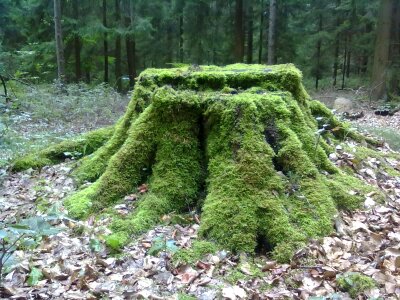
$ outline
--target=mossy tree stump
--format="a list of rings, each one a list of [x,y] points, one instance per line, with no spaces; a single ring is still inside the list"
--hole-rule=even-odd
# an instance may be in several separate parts
[[[338,121],[324,105],[310,100],[301,83],[301,73],[292,65],[269,66],[236,64],[224,67],[204,66],[196,68],[188,67],[169,69],[148,69],[139,76],[132,99],[125,114],[112,130],[112,136],[107,135],[107,141],[92,154],[83,158],[74,172],[79,182],[90,181],[94,183],[66,199],[66,205],[71,216],[81,218],[110,206],[136,190],[139,185],[147,183],[150,189],[139,199],[137,207],[131,215],[115,219],[111,227],[114,233],[109,239],[123,244],[130,235],[142,232],[159,222],[161,216],[172,212],[179,213],[196,208],[201,209],[200,235],[230,250],[252,252],[258,247],[271,250],[278,260],[287,260],[295,249],[312,237],[327,235],[333,231],[333,219],[339,208],[355,208],[363,198],[363,192],[373,190],[350,174],[346,174],[334,166],[328,158],[336,142],[348,137],[359,140],[363,138]],[[322,124],[331,128],[320,138],[317,133]],[[358,192],[349,194],[350,190]]]

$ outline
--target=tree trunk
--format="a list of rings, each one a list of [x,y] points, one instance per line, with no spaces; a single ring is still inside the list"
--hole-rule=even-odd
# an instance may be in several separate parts
[[[344,53],[343,57],[342,72],[342,82],[341,89],[343,90],[345,86],[345,80],[346,68],[347,60],[348,48],[348,44],[347,37],[345,37]]]
[[[184,39],[183,34],[184,36],[183,17],[183,7],[181,13],[180,11],[179,22],[179,60],[182,64],[184,60]]]
[[[347,54],[346,71],[346,76],[348,79],[350,75],[351,65],[351,57],[352,51],[351,53],[352,43],[352,37],[353,36],[349,35],[348,40],[348,50]]]
[[[335,46],[334,57],[333,76],[333,86],[336,88],[339,63],[340,42],[340,34],[341,33],[337,32],[335,38]],[[336,12],[337,15],[336,20],[336,29],[339,28],[340,24],[339,12]],[[340,6],[341,0],[337,0],[336,4],[336,8],[338,8]]]
[[[122,91],[122,78],[121,57],[121,35],[117,34],[115,42],[115,73],[117,90],[120,92]],[[120,2],[119,0],[115,0],[115,18],[116,26],[120,25],[121,16],[120,11]]]
[[[104,66],[104,82],[109,82],[109,69],[108,50],[108,36],[106,31],[103,35],[103,46]],[[107,0],[103,0],[102,3],[102,13],[103,21],[103,25],[107,30]]]
[[[253,1],[249,0],[247,2],[248,7],[247,8],[247,58],[246,60],[248,64],[254,63],[253,62],[253,9],[252,2]]]
[[[276,28],[277,8],[277,4],[276,0],[270,0],[270,4],[269,23],[268,46],[268,65],[272,65],[276,63],[276,56],[275,52],[276,48]]]
[[[316,59],[316,74],[315,89],[318,90],[319,84],[319,80],[321,77],[320,63],[321,59],[321,53],[322,41],[320,37],[317,42]],[[321,12],[319,15],[318,28],[319,32],[321,32],[322,31],[323,17]]]
[[[136,73],[136,62],[135,58],[136,52],[136,45],[135,38],[133,34],[128,34],[125,40],[126,44],[127,58],[128,69],[129,83],[130,88],[133,88],[135,83]],[[125,24],[128,28],[131,25],[133,25],[134,13],[133,5],[132,1],[128,1],[127,9],[129,9],[128,15],[126,16],[125,20]]]
[[[74,42],[75,62],[75,78],[76,82],[80,81],[82,76],[81,67],[81,54],[80,56],[81,51],[81,47],[82,47],[80,38],[79,33],[75,32],[74,38]],[[79,7],[78,0],[74,0],[73,3],[73,10],[74,16],[77,22],[78,22],[79,18]],[[77,31],[79,27],[75,26],[75,31]]]
[[[235,13],[235,43],[234,48],[235,62],[243,62],[244,52],[244,36],[243,15],[243,0],[236,0]]]
[[[61,23],[61,5],[60,0],[54,0],[54,22],[56,46],[57,65],[58,69],[58,79],[61,83],[65,81],[65,63],[64,56],[63,39]]]
[[[374,59],[371,82],[372,82],[371,100],[375,101],[379,99],[385,98],[386,94],[387,94],[386,87],[387,74],[386,74],[389,63],[390,36],[391,34],[391,20],[393,5],[393,0],[381,0],[379,15],[378,20],[378,24],[376,32],[376,40],[374,54]]]
[[[258,59],[258,63],[261,64],[262,62],[263,42],[264,44],[263,37],[264,19],[264,12],[265,14],[264,7],[264,0],[260,0],[261,6],[260,22],[259,35],[259,40]]]

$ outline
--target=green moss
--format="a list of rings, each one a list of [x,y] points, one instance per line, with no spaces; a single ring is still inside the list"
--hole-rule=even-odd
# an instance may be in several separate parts
[[[96,183],[84,189],[79,191],[65,199],[64,204],[68,211],[68,215],[72,218],[77,219],[82,219],[88,216],[90,212],[92,206],[92,202],[90,198],[92,194],[93,195],[96,188]]]
[[[362,274],[355,272],[349,272],[342,275],[338,275],[336,279],[337,285],[339,289],[345,292],[348,292],[352,298],[355,298],[366,291],[376,287],[375,281],[371,278]]]
[[[118,233],[114,233],[106,237],[105,240],[106,246],[110,248],[112,251],[117,252],[121,251],[121,250],[127,243],[129,239],[129,236],[126,234],[120,232]]]
[[[179,293],[178,296],[178,300],[196,300],[197,298],[193,296],[181,293]]]
[[[177,263],[189,264],[193,264],[205,257],[207,254],[211,254],[215,253],[218,249],[218,247],[213,243],[207,241],[197,240],[199,241],[194,241],[191,247],[192,248],[178,250],[173,256],[173,261]]]
[[[240,281],[246,281],[249,279],[251,279],[251,277],[245,274],[236,268],[235,268],[229,272],[224,278],[227,282],[233,285],[235,285]]]
[[[67,140],[51,146],[32,154],[27,155],[16,159],[12,165],[12,170],[17,171],[25,170],[30,168],[37,169],[44,167],[44,166],[58,163],[72,156],[82,157],[90,154],[99,148],[113,135],[114,127],[106,127],[89,132],[71,140]]]

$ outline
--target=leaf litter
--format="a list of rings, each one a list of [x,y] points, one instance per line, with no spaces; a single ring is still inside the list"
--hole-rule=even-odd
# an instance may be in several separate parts
[[[310,299],[352,299],[348,293],[338,288],[337,277],[349,274],[363,274],[373,279],[377,286],[359,295],[358,299],[370,298],[397,299],[400,294],[400,177],[391,176],[382,170],[380,160],[368,157],[357,171],[358,177],[384,191],[387,198],[385,204],[378,204],[372,198],[372,194],[366,195],[364,209],[352,212],[341,212],[335,221],[336,233],[319,240],[311,240],[307,246],[296,253],[289,264],[279,264],[266,256],[249,257],[244,254],[236,255],[222,251],[210,254],[192,264],[176,263],[172,258],[177,249],[188,249],[197,237],[199,217],[195,215],[191,224],[185,225],[171,224],[158,226],[133,240],[119,255],[112,254],[105,247],[101,238],[109,234],[107,218],[90,218],[85,221],[75,221],[67,218],[61,201],[64,197],[75,190],[74,182],[69,176],[72,167],[70,162],[43,168],[40,172],[30,170],[16,174],[5,174],[0,192],[0,220],[11,222],[34,215],[56,214],[52,225],[62,231],[43,239],[35,249],[18,249],[15,253],[16,261],[12,270],[5,276],[0,294],[5,299],[96,299],[100,298],[121,299],[186,299],[181,295],[189,295],[197,299]],[[337,165],[353,167],[354,156],[339,147],[330,157]],[[116,205],[115,210],[123,215],[129,212],[130,203],[137,199],[137,194],[125,196],[124,203]],[[394,159],[386,159],[386,163],[398,169],[400,162]],[[145,193],[148,187],[144,185],[138,188],[138,193]],[[384,152],[391,152],[385,144],[380,150]],[[168,224],[172,216],[164,216],[163,220]]]

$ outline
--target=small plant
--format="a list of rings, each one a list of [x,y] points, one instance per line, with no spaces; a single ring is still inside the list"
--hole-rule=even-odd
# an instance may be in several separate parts
[[[377,287],[375,281],[371,278],[357,272],[349,272],[341,275],[338,275],[336,279],[337,283],[337,287],[344,292],[348,292],[351,297],[354,298],[358,295],[372,288]]]
[[[22,248],[30,248],[34,247],[39,243],[43,236],[49,236],[58,233],[60,230],[51,226],[46,218],[42,216],[35,216],[22,220],[16,224],[8,224],[4,222],[0,222],[0,282],[1,282],[4,274],[10,271],[15,262],[13,254],[15,250]]]
[[[175,241],[173,240],[168,240],[165,238],[161,236],[162,237],[156,237],[153,241],[152,246],[149,250],[148,252],[149,254],[154,256],[163,251],[167,252],[174,253],[178,251],[178,247],[175,245]]]

